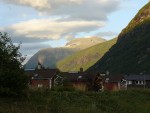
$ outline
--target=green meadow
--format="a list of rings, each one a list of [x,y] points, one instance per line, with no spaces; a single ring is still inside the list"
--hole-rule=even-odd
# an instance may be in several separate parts
[[[27,92],[23,95],[19,97],[0,97],[0,113],[150,113],[150,90],[137,90],[117,91],[113,92],[107,91],[101,93],[91,92],[82,92],[71,90],[66,91],[60,90],[52,90],[54,91],[46,90],[39,90],[35,91],[29,91]]]

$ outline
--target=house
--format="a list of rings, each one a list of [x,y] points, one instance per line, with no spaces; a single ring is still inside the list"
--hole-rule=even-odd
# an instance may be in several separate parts
[[[30,88],[46,88],[50,89],[54,87],[55,85],[55,79],[57,78],[59,71],[58,69],[36,69],[34,70],[28,70],[24,71],[30,76],[30,82],[29,84]]]
[[[63,72],[59,74],[63,77],[63,86],[66,87],[72,88],[83,91],[93,90],[96,91],[101,91],[102,87],[103,89],[102,83],[102,79],[99,74],[100,73],[90,73],[79,71],[81,72]]]
[[[125,75],[124,77],[127,82],[127,88],[150,88],[150,75]]]
[[[71,72],[63,72],[59,74],[63,77],[63,86],[69,88],[73,88],[78,90],[85,91],[88,89],[88,81],[85,75],[87,74],[85,73]]]
[[[102,79],[104,88],[106,90],[116,91],[117,90],[126,89],[127,85],[126,84],[126,80],[125,80],[123,75],[107,75],[102,77],[103,81]]]

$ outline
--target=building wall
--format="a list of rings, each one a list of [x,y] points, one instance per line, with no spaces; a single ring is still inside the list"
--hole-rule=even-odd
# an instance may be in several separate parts
[[[69,88],[73,88],[77,90],[83,91],[87,91],[88,89],[87,83],[83,82],[67,82],[63,84],[63,86]]]
[[[77,83],[73,83],[73,87],[78,90],[83,91],[87,91],[88,88],[86,83],[82,82],[75,82]]]
[[[136,81],[134,80],[133,79],[132,84],[128,84],[127,88],[144,88],[144,84],[139,85],[141,84],[136,84]],[[150,88],[150,80],[148,81],[146,81],[145,88]]]
[[[146,81],[146,88],[150,88],[150,80],[148,81]]]
[[[118,82],[114,82],[116,83],[104,83],[104,89],[107,90],[115,91],[120,89],[119,84],[118,86]]]
[[[49,79],[40,80],[32,79],[30,84],[31,88],[49,88]]]

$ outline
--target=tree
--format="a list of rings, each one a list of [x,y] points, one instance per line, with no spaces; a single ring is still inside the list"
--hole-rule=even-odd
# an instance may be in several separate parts
[[[10,37],[9,38],[7,33],[1,33],[0,31],[0,92],[1,94],[7,91],[7,92],[12,93],[18,94],[22,92],[27,86],[28,80],[28,78],[24,73],[23,67],[21,63],[25,60],[25,59],[19,51],[20,47],[20,45],[16,46],[13,44]]]

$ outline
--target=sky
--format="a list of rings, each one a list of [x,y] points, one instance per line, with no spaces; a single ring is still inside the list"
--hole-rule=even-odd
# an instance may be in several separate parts
[[[23,55],[27,55],[27,60],[34,54],[41,49],[45,48],[56,47],[61,47],[65,45],[69,41],[75,38],[85,37],[90,36],[96,36],[104,38],[108,40],[118,36],[122,29],[125,28],[130,21],[136,14],[139,10],[141,8],[149,1],[147,0],[0,0],[0,32],[7,32],[11,38],[14,44],[22,43],[20,51]]]

